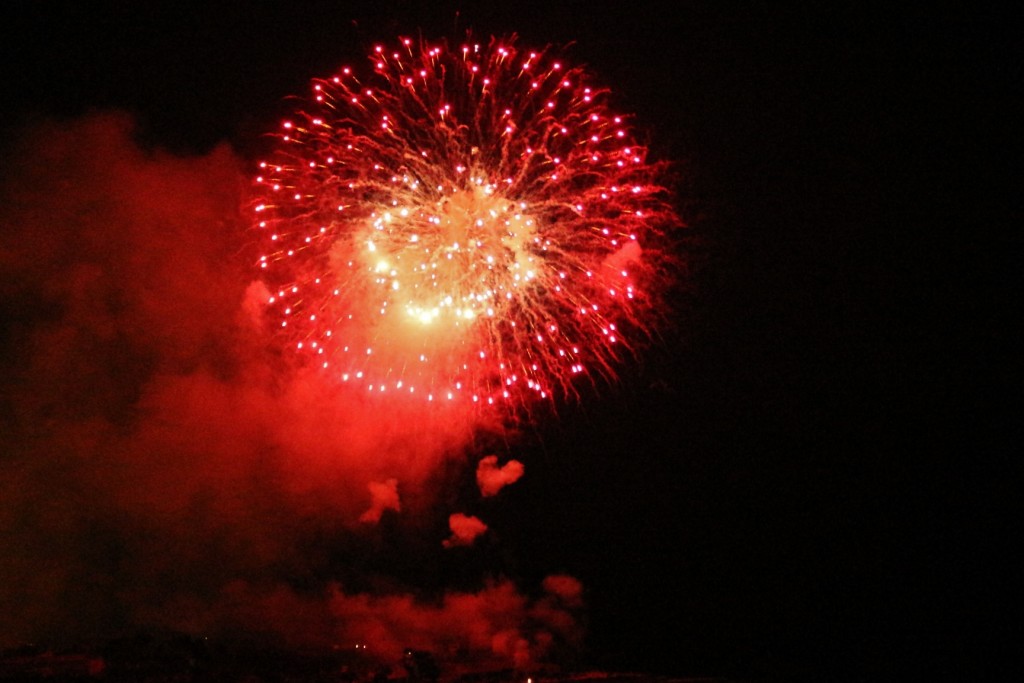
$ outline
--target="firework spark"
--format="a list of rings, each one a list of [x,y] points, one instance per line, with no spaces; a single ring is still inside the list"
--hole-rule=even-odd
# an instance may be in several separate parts
[[[513,38],[451,47],[402,39],[396,48],[375,47],[365,74],[347,67],[331,78],[315,81],[301,111],[282,123],[275,154],[260,165],[253,213],[265,251],[258,262],[270,292],[268,309],[285,342],[340,379],[368,392],[405,395],[430,401],[467,400],[483,405],[514,405],[574,393],[575,376],[612,377],[619,357],[648,335],[648,323],[666,283],[660,238],[678,223],[660,179],[664,165],[650,162],[624,116],[609,111],[607,90],[594,84],[587,70],[566,65],[548,51],[522,50]]]

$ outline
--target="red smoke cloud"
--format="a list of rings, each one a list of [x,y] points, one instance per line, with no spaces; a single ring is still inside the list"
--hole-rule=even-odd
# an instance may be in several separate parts
[[[449,526],[453,535],[442,543],[447,548],[472,545],[476,538],[487,531],[488,526],[477,517],[466,515],[462,513],[453,513],[449,519]]]
[[[133,141],[132,121],[122,114],[103,114],[76,121],[37,126],[6,154],[0,195],[0,486],[0,644],[110,637],[141,626],[160,625],[195,633],[260,631],[295,645],[361,640],[390,655],[405,646],[465,653],[508,665],[534,661],[557,643],[574,643],[576,606],[548,586],[542,598],[531,602],[506,581],[420,603],[412,598],[411,575],[389,576],[389,560],[374,549],[391,544],[384,525],[365,525],[391,509],[410,537],[425,534],[443,511],[427,482],[442,462],[463,455],[475,427],[472,415],[438,405],[382,404],[378,398],[351,394],[275,352],[262,323],[264,292],[244,254],[249,237],[239,212],[247,187],[242,163],[226,145],[193,159],[140,148]],[[388,586],[387,591],[345,593],[340,585]]]
[[[510,580],[491,581],[476,593],[450,591],[437,601],[422,601],[407,593],[393,594],[348,593],[337,584],[326,586],[326,597],[311,598],[279,586],[264,589],[241,580],[224,587],[213,605],[184,600],[166,606],[164,613],[152,616],[155,621],[176,624],[187,622],[196,633],[227,634],[250,628],[254,621],[285,636],[285,643],[296,647],[337,643],[371,643],[370,655],[384,661],[397,661],[405,648],[432,651],[449,664],[451,674],[461,670],[512,666],[525,670],[560,652],[580,648],[579,601],[558,591],[563,582],[576,582],[569,576],[549,576],[543,583],[543,594],[534,600],[523,595]]]
[[[505,486],[516,482],[524,473],[524,467],[522,463],[516,460],[511,460],[501,467],[497,466],[498,459],[495,454],[482,458],[478,464],[476,475],[478,486],[483,497],[495,496]]]

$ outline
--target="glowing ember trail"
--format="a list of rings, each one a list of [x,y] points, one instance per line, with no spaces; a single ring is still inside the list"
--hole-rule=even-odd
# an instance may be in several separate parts
[[[648,336],[647,324],[664,288],[666,258],[657,246],[666,231],[678,225],[667,190],[658,183],[665,166],[648,162],[626,119],[607,109],[608,91],[593,84],[587,71],[563,64],[547,52],[522,51],[512,38],[452,48],[402,39],[398,48],[375,47],[365,74],[347,67],[331,79],[315,80],[303,110],[283,122],[273,157],[260,164],[253,215],[265,250],[259,264],[271,293],[267,308],[287,343],[337,377],[366,391],[433,401],[459,400],[515,406],[533,399],[572,394],[575,375],[612,377],[620,354]]]

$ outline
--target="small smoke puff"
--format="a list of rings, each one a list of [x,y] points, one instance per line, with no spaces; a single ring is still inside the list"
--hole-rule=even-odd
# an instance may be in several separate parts
[[[506,630],[495,635],[492,639],[492,651],[510,660],[516,669],[524,669],[529,667],[532,659],[530,642],[516,630]],[[539,640],[548,641],[550,636],[545,632],[541,632],[537,634]]]
[[[487,525],[478,518],[474,516],[470,516],[460,513],[454,513],[449,518],[449,526],[452,532],[452,536],[443,542],[444,547],[448,548],[471,545],[477,537],[487,531]]]
[[[567,607],[580,607],[583,603],[582,595],[583,591],[582,583],[577,579],[568,575],[550,575],[543,580],[542,586],[547,593],[557,598],[561,604]]]
[[[397,486],[397,479],[391,478],[381,482],[370,482],[367,487],[371,495],[371,507],[360,516],[359,521],[367,523],[378,523],[385,510],[402,511]]]
[[[581,647],[583,634],[579,626],[581,615],[584,608],[583,595],[583,587],[579,580],[569,575],[552,575],[545,578],[541,584],[546,594],[533,605],[531,616],[539,622],[545,624],[545,632],[552,638],[549,642],[541,644],[539,634],[536,642],[542,649],[547,650],[557,643],[571,651]]]
[[[496,455],[485,456],[479,463],[476,474],[477,481],[482,497],[494,496],[505,486],[516,482],[524,474],[524,467],[522,463],[516,460],[511,460],[501,467],[497,465],[498,459]]]

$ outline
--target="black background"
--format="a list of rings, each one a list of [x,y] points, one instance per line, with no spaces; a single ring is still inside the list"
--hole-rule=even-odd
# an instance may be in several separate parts
[[[589,603],[588,662],[610,668],[741,677],[910,678],[1008,673],[997,662],[1021,642],[1019,617],[1009,618],[1010,558],[1020,549],[1020,517],[1014,514],[1021,378],[1016,336],[1020,198],[1002,187],[1021,178],[1013,169],[1020,136],[1008,126],[1004,102],[1020,87],[1020,58],[1011,49],[1011,18],[975,9],[895,11],[852,2],[806,7],[636,0],[614,3],[297,2],[293,3],[28,3],[6,5],[0,59],[5,139],[27,121],[116,106],[137,113],[143,143],[194,154],[227,139],[245,156],[256,152],[292,93],[304,91],[308,79],[360,60],[373,42],[421,32],[427,37],[518,33],[524,45],[576,42],[569,53],[610,84],[652,139],[652,154],[676,162],[687,262],[672,329],[617,385],[541,424],[516,452],[531,473],[493,517],[502,534],[503,569],[531,579],[562,570],[583,580]]]

